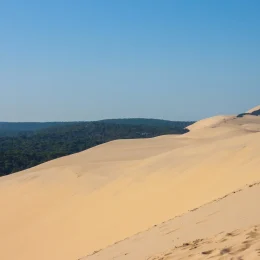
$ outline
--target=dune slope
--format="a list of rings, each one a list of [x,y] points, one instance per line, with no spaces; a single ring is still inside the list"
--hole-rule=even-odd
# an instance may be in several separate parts
[[[27,260],[36,259],[78,259],[93,252],[137,233],[211,201],[245,185],[256,182],[260,180],[260,130],[260,117],[246,116],[242,118],[231,117],[226,120],[218,120],[211,124],[203,125],[182,136],[164,136],[151,139],[135,140],[123,140],[111,142],[74,155],[58,159],[28,170],[11,175],[0,179],[0,204],[3,210],[0,215],[0,259],[10,260],[15,259]]]
[[[136,259],[156,260],[185,259],[207,259],[211,258],[220,259],[248,259],[260,259],[260,222],[259,218],[260,214],[260,210],[258,206],[258,201],[260,197],[260,186],[258,182],[253,185],[248,185],[242,189],[233,192],[198,208],[193,209],[186,213],[164,222],[149,229],[99,251],[94,252],[90,255],[81,258],[81,260],[104,260],[121,259],[125,260]]]

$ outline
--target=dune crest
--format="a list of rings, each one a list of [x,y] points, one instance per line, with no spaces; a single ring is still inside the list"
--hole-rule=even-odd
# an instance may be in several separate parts
[[[260,110],[260,105],[257,106],[247,111],[247,113],[252,113],[258,110]]]
[[[246,116],[239,118],[232,116],[221,116],[203,120],[190,127],[190,132],[179,136],[175,135],[163,136],[150,139],[120,140],[107,143],[80,153],[58,159],[38,166],[0,179],[0,203],[4,209],[0,216],[0,259],[11,260],[15,259],[26,260],[61,259],[65,260],[78,259],[100,249],[175,217],[225,195],[248,184],[260,181],[259,171],[260,167],[260,117]]]
[[[220,116],[216,116],[204,119],[197,122],[187,127],[187,129],[191,131],[198,130],[211,127],[215,127],[223,123],[227,122],[227,121],[235,118],[235,116],[230,116],[218,115]]]

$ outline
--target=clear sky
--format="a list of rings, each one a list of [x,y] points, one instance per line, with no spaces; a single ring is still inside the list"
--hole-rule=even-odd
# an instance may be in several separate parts
[[[0,4],[0,121],[57,121],[96,120],[106,118],[140,117],[159,118],[175,120],[195,120],[214,115],[239,113],[260,104],[260,0],[79,0],[75,1],[59,0],[16,0],[2,0]]]

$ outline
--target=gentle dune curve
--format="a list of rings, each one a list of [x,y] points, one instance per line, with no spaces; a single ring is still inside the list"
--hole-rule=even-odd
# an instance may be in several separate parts
[[[62,259],[66,260],[77,259],[137,233],[211,201],[245,185],[260,181],[260,134],[259,130],[260,122],[260,117],[246,116],[242,118],[230,117],[226,120],[215,120],[213,124],[207,124],[181,136],[163,136],[151,139],[114,141],[71,156],[64,157],[41,165],[37,167],[5,177],[0,179],[0,204],[4,210],[0,215],[0,259],[11,260],[16,259],[25,260]]]
[[[211,128],[216,126],[222,123],[224,123],[230,120],[235,118],[235,116],[229,115],[231,116],[218,115],[220,116],[216,116],[209,118],[204,119],[197,122],[187,127],[187,129],[191,131],[198,130],[206,128]]]

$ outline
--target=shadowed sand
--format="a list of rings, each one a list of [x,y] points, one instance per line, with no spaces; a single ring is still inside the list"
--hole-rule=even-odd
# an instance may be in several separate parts
[[[248,184],[260,181],[260,117],[254,116],[246,116],[239,118],[229,116],[227,117],[215,117],[198,122],[190,127],[190,132],[181,136],[172,135],[140,140],[123,140],[111,142],[80,153],[55,160],[31,169],[8,176],[0,179],[0,205],[2,210],[0,216],[0,259],[11,260],[16,259],[25,260],[62,259],[67,260],[78,259],[149,228],[225,195]],[[194,239],[186,236],[185,240]]]

